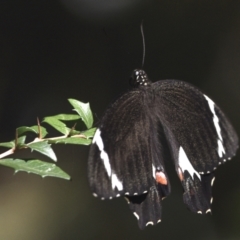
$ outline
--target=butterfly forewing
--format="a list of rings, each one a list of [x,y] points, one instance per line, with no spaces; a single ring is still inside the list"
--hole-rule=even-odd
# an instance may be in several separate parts
[[[230,160],[235,154],[238,147],[238,138],[235,131],[227,118],[223,113],[219,107],[215,105],[215,113],[219,120],[219,126],[221,131],[222,141],[224,149],[224,152],[222,157],[221,158],[221,162],[225,160]]]
[[[180,145],[184,150],[189,160],[197,172],[207,173],[212,171],[225,159],[234,155],[238,146],[237,136],[231,125],[220,109],[209,98],[194,87],[184,82],[173,80],[165,80],[163,81],[159,81],[153,84],[159,108],[156,109],[159,119],[167,131],[171,132],[178,145],[177,151],[179,151]]]
[[[159,157],[156,154],[157,145],[153,138],[157,138],[157,132],[154,131],[152,119],[149,110],[146,106],[146,96],[145,91],[134,90],[127,93],[121,97],[108,109],[100,123],[93,139],[93,144],[90,149],[89,166],[89,175],[90,185],[94,194],[103,198],[110,198],[122,195],[127,195],[134,196],[148,192],[154,181],[153,174],[153,167],[155,167],[154,172],[158,170],[165,171],[161,161],[164,159],[152,160]],[[167,178],[166,173],[164,176]]]
[[[238,142],[236,134],[231,125],[220,109],[214,103],[211,99],[192,86],[184,82],[172,80],[167,80],[154,83],[154,91],[157,96],[158,106],[158,112],[159,120],[164,127],[166,136],[170,147],[175,164],[176,171],[181,181],[184,191],[183,198],[189,209],[194,212],[201,213],[206,213],[210,212],[211,200],[212,197],[211,192],[212,181],[213,177],[212,172],[218,165],[230,158],[234,155],[238,146]]]

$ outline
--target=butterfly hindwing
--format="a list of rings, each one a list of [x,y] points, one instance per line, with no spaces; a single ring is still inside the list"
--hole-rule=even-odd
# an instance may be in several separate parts
[[[142,229],[149,225],[155,225],[161,221],[162,207],[161,202],[170,192],[170,185],[163,161],[164,159],[168,158],[168,148],[167,143],[165,137],[163,133],[163,129],[161,125],[153,124],[153,121],[151,124],[151,136],[149,146],[151,146],[152,158],[152,185],[147,193],[136,196],[126,196],[130,208],[138,221],[139,228]]]
[[[183,187],[184,192],[183,197],[184,202],[190,210],[196,213],[207,213],[211,211],[211,189],[213,181],[212,181],[213,176],[211,174],[204,175],[199,174],[194,168],[188,158],[183,148],[179,144],[176,140],[172,132],[166,129],[166,135],[169,142],[170,147],[175,164],[176,171],[181,182]],[[211,175],[212,177],[208,177],[208,175]]]
[[[212,200],[211,185],[212,181],[214,178],[213,173],[207,175],[203,175],[199,176],[195,175],[193,177],[186,171],[185,170],[182,182],[182,183],[184,190],[183,198],[184,202],[192,212],[198,213],[201,214],[211,213],[211,198]]]
[[[150,225],[155,225],[160,222],[161,222],[161,216],[162,210],[161,199],[162,199],[156,186],[152,186],[149,191],[148,193],[138,196],[126,196],[130,208],[134,214],[138,221],[139,228],[142,229],[147,226]]]

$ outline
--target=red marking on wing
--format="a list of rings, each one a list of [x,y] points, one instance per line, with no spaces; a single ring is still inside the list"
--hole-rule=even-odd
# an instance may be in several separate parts
[[[180,181],[183,181],[184,177],[182,170],[179,168],[178,169],[178,174]]]
[[[160,172],[156,172],[155,178],[157,182],[158,183],[163,185],[167,185],[167,179],[165,174],[161,171]]]

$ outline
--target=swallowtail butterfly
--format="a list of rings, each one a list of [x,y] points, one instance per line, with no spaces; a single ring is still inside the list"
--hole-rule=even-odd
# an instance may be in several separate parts
[[[218,106],[207,96],[193,86],[185,82],[176,80],[163,80],[152,83],[143,70],[138,69],[133,71],[130,83],[132,88],[115,101],[106,111],[97,128],[90,150],[88,165],[88,174],[90,185],[93,195],[102,199],[110,199],[123,196],[127,199],[130,209],[137,218],[140,229],[148,225],[155,225],[161,221],[162,200],[170,194],[170,185],[164,162],[172,159],[175,165],[175,169],[183,188],[183,201],[192,212],[203,214],[211,212],[212,195],[211,190],[214,180],[214,171],[218,166],[232,158],[235,154],[238,147],[238,138],[231,124]]]

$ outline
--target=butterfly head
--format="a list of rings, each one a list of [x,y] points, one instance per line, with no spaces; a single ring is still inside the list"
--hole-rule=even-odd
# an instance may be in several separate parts
[[[129,82],[132,87],[144,86],[148,86],[151,82],[148,77],[144,70],[139,69],[135,69],[133,72]]]

